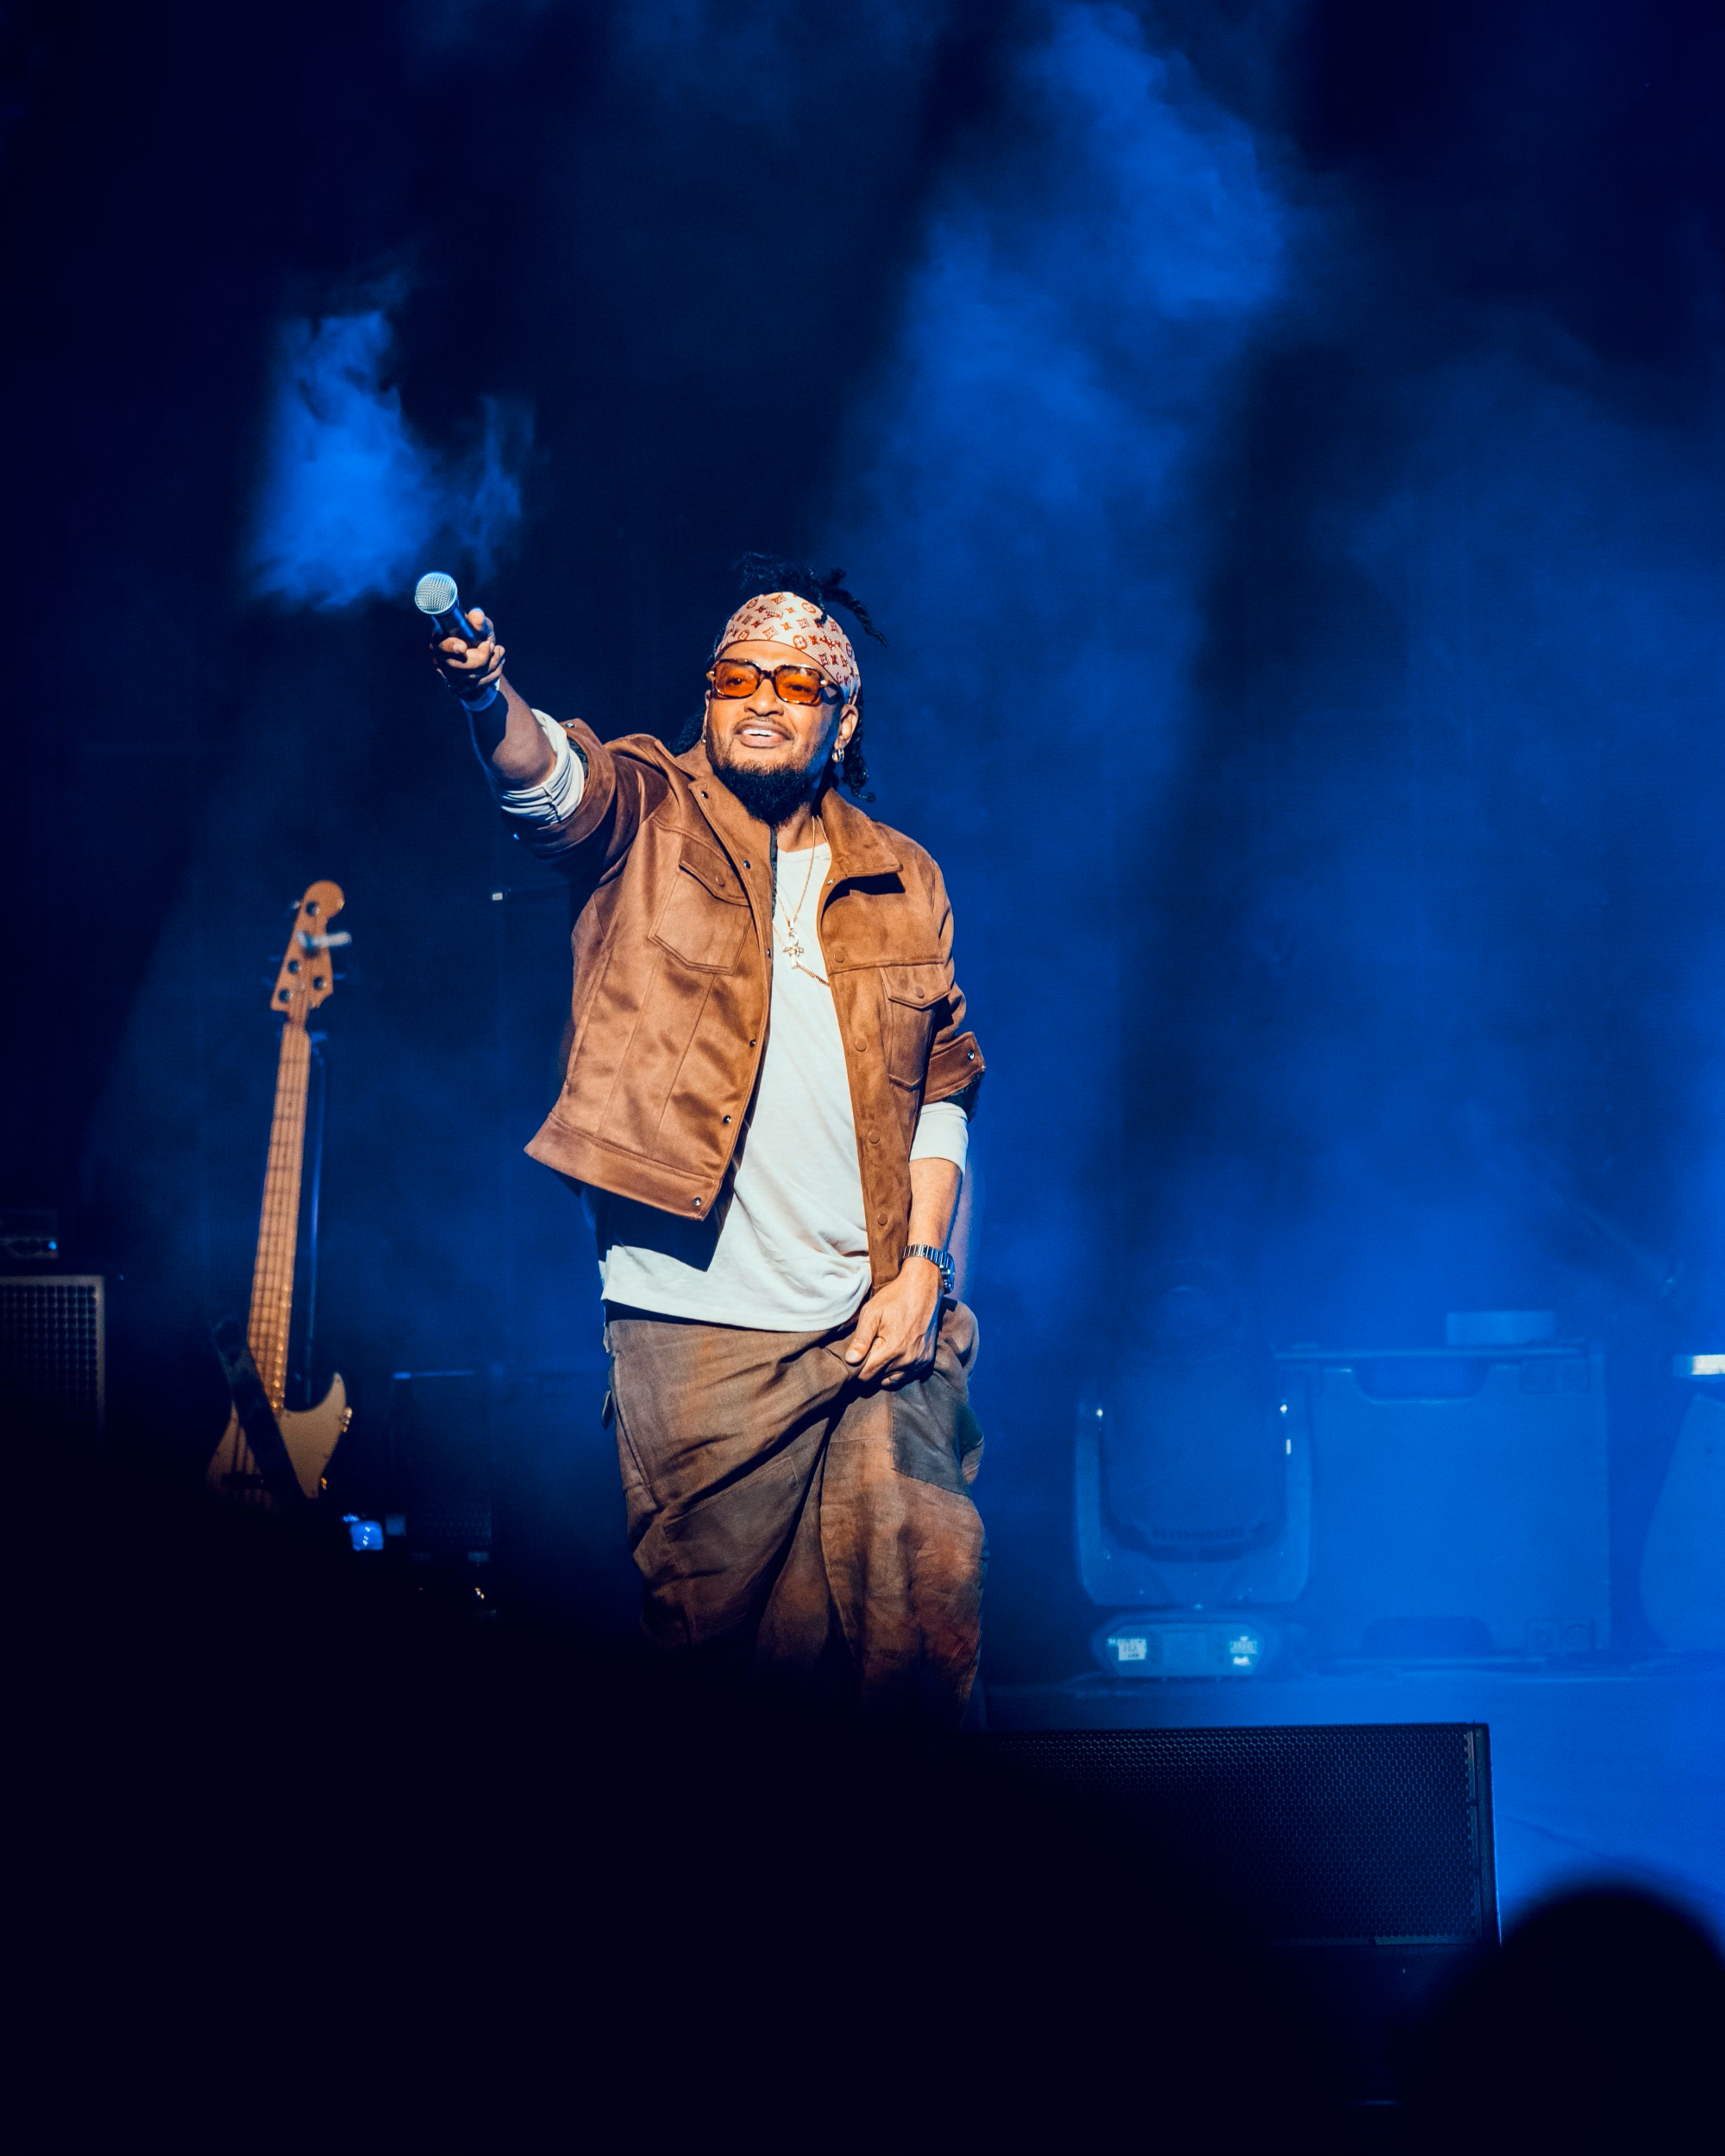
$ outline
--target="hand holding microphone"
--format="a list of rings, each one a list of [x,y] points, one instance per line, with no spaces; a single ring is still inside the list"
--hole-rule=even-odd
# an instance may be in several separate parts
[[[510,788],[536,786],[545,779],[555,764],[552,746],[529,703],[501,681],[505,649],[496,641],[494,627],[480,608],[461,611],[455,580],[443,572],[423,575],[415,589],[415,604],[433,626],[432,655],[441,676],[468,712],[474,749],[495,774],[496,782]]]
[[[414,593],[416,606],[430,619],[434,628],[433,657],[447,686],[474,711],[489,705],[497,695],[505,649],[496,641],[494,627],[479,607],[461,612],[455,580],[443,572],[430,572],[421,577]]]

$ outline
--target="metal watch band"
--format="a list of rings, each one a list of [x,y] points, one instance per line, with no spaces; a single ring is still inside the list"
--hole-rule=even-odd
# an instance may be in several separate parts
[[[954,1292],[954,1262],[950,1251],[923,1244],[913,1244],[906,1247],[904,1257],[919,1257],[935,1264],[941,1275],[943,1292],[950,1296]]]

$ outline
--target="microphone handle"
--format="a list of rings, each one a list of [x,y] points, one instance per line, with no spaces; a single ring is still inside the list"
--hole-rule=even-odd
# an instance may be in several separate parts
[[[489,630],[475,630],[467,620],[458,605],[430,617],[440,639],[452,636],[459,637],[471,647],[484,642]]]
[[[484,629],[476,631],[465,617],[457,597],[455,603],[441,611],[427,613],[439,641],[454,636],[472,649],[486,641],[492,631],[487,617]],[[500,693],[495,680],[474,696],[459,696],[459,699],[470,714],[475,716],[498,700]]]

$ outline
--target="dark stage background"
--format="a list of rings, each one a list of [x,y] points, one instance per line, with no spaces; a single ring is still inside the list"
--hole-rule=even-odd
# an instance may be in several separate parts
[[[342,1369],[359,1412],[344,1457],[361,1472],[393,1369],[568,1363],[593,1352],[595,1274],[574,1202],[519,1153],[543,1107],[568,970],[559,906],[500,835],[407,601],[420,569],[448,566],[499,620],[521,686],[608,734],[681,723],[747,547],[842,561],[891,642],[863,647],[877,812],[934,849],[955,895],[960,969],[991,1064],[975,1133],[992,1674],[1060,1675],[1084,1659],[1068,1495],[1073,1398],[1132,1356],[1139,1282],[1170,1254],[1226,1258],[1274,1341],[1430,1343],[1452,1307],[1539,1307],[1609,1344],[1620,1643],[1638,1638],[1634,1561],[1684,1402],[1664,1380],[1673,1346],[1717,1344],[1725,1191],[1720,726],[1725,464],[1720,13],[1672,0],[1309,0],[1146,6],[425,3],[121,9],[59,0],[6,14],[8,272],[9,1050],[0,1203],[72,1208],[74,1260],[116,1270],[112,1400],[126,1441],[199,1469],[223,1417],[200,1313],[245,1303],[275,1053],[267,992],[292,898],[319,874],[346,887],[354,963],[324,1014],[330,1075],[315,1384]]]

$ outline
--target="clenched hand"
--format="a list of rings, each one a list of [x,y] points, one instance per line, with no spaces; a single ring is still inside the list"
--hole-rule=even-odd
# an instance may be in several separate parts
[[[858,1315],[856,1330],[844,1351],[844,1359],[860,1380],[894,1388],[925,1372],[932,1362],[938,1330],[942,1282],[939,1269],[925,1257],[907,1257],[897,1278],[866,1301]]]
[[[470,646],[455,635],[432,643],[432,656],[444,681],[459,697],[470,698],[494,684],[501,674],[505,649],[496,640],[494,626],[478,607],[467,611],[467,618],[474,630],[484,631],[482,642]]]

